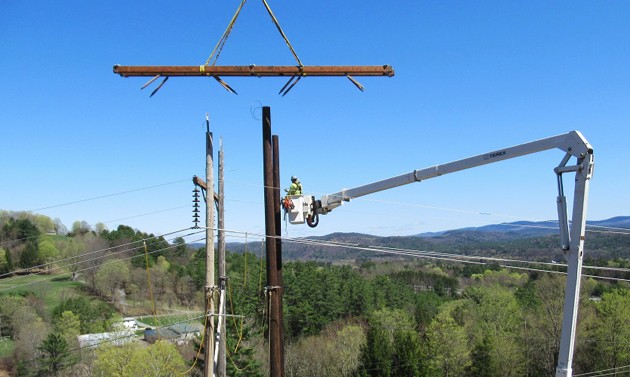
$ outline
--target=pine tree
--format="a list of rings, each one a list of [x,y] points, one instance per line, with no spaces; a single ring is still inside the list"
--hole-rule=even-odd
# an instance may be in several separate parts
[[[52,332],[48,335],[37,349],[44,353],[43,364],[45,372],[55,375],[64,368],[67,367],[70,355],[68,344],[61,334]]]
[[[491,344],[490,340],[488,336],[484,336],[481,342],[476,344],[473,349],[471,353],[471,360],[472,364],[469,366],[467,375],[474,377],[492,377],[493,375],[491,364]]]
[[[396,330],[394,333],[394,339],[392,363],[392,377],[419,377],[421,374],[421,369],[422,361],[421,357],[419,336],[416,332],[407,330]]]
[[[387,332],[380,328],[375,326],[370,326],[367,332],[367,341],[361,352],[361,365],[359,369],[359,376],[364,377],[388,377],[392,376],[392,363],[393,349],[391,340]]]

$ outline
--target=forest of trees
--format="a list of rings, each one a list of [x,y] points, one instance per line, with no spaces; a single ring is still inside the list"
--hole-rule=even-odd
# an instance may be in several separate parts
[[[283,265],[286,376],[545,376],[554,375],[560,338],[565,280],[563,275],[543,272],[514,272],[495,265],[465,265],[415,259],[372,260],[367,258],[334,262],[288,261]],[[0,219],[0,282],[13,278],[16,272],[52,277],[51,283],[75,284],[76,289],[52,293],[37,289],[37,284],[0,292],[0,335],[11,339],[15,348],[3,359],[15,375],[130,376],[150,364],[153,376],[170,376],[176,371],[199,376],[203,359],[192,365],[200,341],[181,347],[161,340],[150,346],[104,344],[95,350],[81,350],[77,343],[77,335],[112,331],[122,316],[150,314],[154,305],[159,312],[204,310],[205,250],[188,247],[181,236],[168,240],[122,225],[111,231],[101,224],[74,223],[69,231],[55,222],[27,214],[20,216],[3,213]],[[238,315],[227,319],[228,376],[265,376],[268,370],[266,333],[268,318],[264,259],[259,252],[228,253],[228,313]],[[575,374],[630,366],[630,289],[626,283],[583,279],[574,364]]]

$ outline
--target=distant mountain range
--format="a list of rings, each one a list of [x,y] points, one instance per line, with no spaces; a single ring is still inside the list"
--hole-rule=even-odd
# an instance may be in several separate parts
[[[524,221],[520,221],[508,223],[494,224],[478,227],[463,228],[438,232],[431,232],[419,234],[416,236],[430,238],[465,232],[496,233],[502,233],[512,238],[524,238],[551,235],[555,235],[559,233],[557,220],[536,222]],[[596,221],[587,221],[587,228],[611,228],[630,229],[630,216],[619,216],[608,219]]]
[[[407,236],[397,236],[383,237],[358,233],[334,233],[322,236],[304,238],[304,242],[285,241],[282,245],[283,259],[330,261],[369,258],[400,258],[400,255],[379,251],[366,250],[367,247],[374,248],[441,252],[466,255],[497,256],[543,260],[562,260],[563,256],[559,244],[559,233],[557,221],[544,221],[538,222],[519,221],[508,223],[496,224],[473,228],[465,228]],[[620,216],[604,220],[587,222],[587,230],[585,252],[585,258],[599,259],[630,258],[630,234],[620,234],[618,230],[630,229],[630,216]],[[229,243],[226,248],[232,252],[244,252],[247,246],[242,243]],[[258,252],[260,248],[249,245],[249,249]]]

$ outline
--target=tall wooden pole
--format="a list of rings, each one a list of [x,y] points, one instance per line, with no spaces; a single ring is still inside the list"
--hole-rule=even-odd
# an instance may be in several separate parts
[[[213,145],[212,134],[209,130],[209,119],[206,113],[206,125],[207,129],[206,136],[206,284],[205,289],[206,309],[206,313],[209,317],[207,321],[204,337],[205,342],[204,347],[204,377],[214,377],[214,319],[214,294],[215,287],[214,266],[215,262],[214,255],[214,239],[213,235],[214,229],[214,200]]]
[[[275,196],[276,190],[274,183],[272,142],[271,131],[271,119],[269,107],[263,107],[263,157],[265,213],[266,241],[267,283],[266,291],[269,309],[270,377],[284,377],[283,358],[283,351],[282,324],[280,314],[280,297],[279,293],[281,289],[278,279],[278,266],[276,242]]]
[[[226,269],[225,242],[224,201],[224,160],[223,145],[221,140],[218,156],[218,264],[220,284],[220,288],[223,293],[226,289],[227,281]],[[221,308],[218,310],[225,315],[221,322],[221,326],[218,330],[220,334],[217,373],[218,377],[226,377],[226,318],[226,299],[220,301]],[[225,294],[223,297],[227,297]]]
[[[284,337],[283,304],[282,300],[283,292],[282,259],[282,223],[280,197],[280,175],[279,142],[277,134],[272,136],[273,148],[273,176],[274,198],[274,208],[276,243],[276,276],[278,289],[275,297],[279,324],[279,339],[281,339],[281,363],[284,376]]]

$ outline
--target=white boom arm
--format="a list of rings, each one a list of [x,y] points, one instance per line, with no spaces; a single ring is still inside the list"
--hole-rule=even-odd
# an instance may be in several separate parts
[[[557,176],[559,194],[557,200],[560,231],[560,241],[567,260],[567,281],[561,339],[556,377],[571,377],[582,263],[588,191],[594,165],[593,149],[579,131],[572,131],[568,133],[510,147],[452,162],[413,171],[409,173],[324,196],[319,200],[306,196],[291,196],[290,222],[295,224],[307,221],[312,228],[318,224],[320,214],[326,214],[335,208],[352,199],[373,193],[463,170],[500,161],[556,148],[563,150],[566,154],[554,170]],[[574,200],[570,232],[568,220],[566,201],[563,190],[562,173],[575,172]],[[566,165],[573,156],[577,159],[576,164],[570,166]]]
[[[350,189],[345,189],[337,193],[326,195],[320,199],[322,205],[316,210],[321,214],[326,214],[335,208],[352,199],[404,185],[475,167],[525,155],[556,148],[563,150],[572,156],[583,158],[592,153],[592,149],[588,143],[578,131],[573,131],[569,133],[539,140],[475,156],[460,160],[413,171],[409,173]]]

